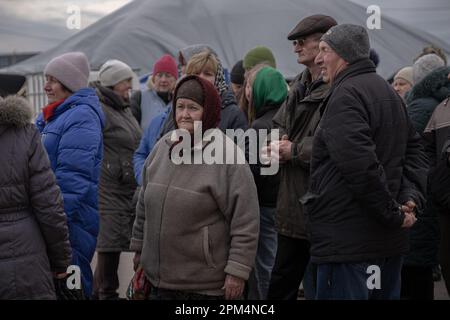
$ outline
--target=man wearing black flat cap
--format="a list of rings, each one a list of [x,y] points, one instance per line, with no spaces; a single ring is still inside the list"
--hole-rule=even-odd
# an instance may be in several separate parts
[[[309,241],[306,234],[303,209],[298,199],[307,192],[309,177],[309,166],[311,153],[312,139],[320,117],[318,110],[329,88],[321,79],[320,70],[314,62],[315,58],[319,52],[318,46],[320,37],[329,29],[338,23],[331,17],[324,15],[312,15],[301,20],[289,34],[287,38],[293,41],[293,48],[297,56],[298,63],[307,66],[305,70],[296,77],[291,86],[289,96],[273,119],[273,127],[280,130],[281,141],[279,141],[280,158],[282,163],[280,167],[280,184],[278,196],[276,215],[276,226],[278,234],[278,242],[276,258],[268,294],[268,299],[284,300],[295,300],[309,260]]]

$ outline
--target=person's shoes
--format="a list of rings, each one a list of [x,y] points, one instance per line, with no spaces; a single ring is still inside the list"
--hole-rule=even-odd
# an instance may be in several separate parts
[[[434,282],[438,282],[442,279],[442,275],[441,270],[439,265],[438,265],[434,267],[433,266],[432,273],[433,280]]]

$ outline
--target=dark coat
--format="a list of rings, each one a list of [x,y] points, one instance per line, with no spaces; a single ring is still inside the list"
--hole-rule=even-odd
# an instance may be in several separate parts
[[[134,176],[132,160],[134,151],[138,147],[142,132],[128,105],[110,89],[97,85],[97,91],[105,117],[105,126],[103,130],[103,157],[99,188],[100,229],[97,241],[97,252],[118,252],[128,250],[135,213],[135,209],[132,204],[133,196],[137,186]]]
[[[450,95],[437,106],[431,117],[423,134],[426,144],[426,151],[430,161],[429,193],[431,198],[438,207],[440,212],[450,214],[450,169],[448,161],[448,156],[450,152]]]
[[[446,67],[442,67],[433,71],[413,87],[407,96],[408,113],[417,131],[424,137],[424,133],[425,127],[429,121],[432,114],[440,102],[450,94],[450,81],[446,78],[450,72],[450,68]],[[441,209],[439,204],[437,204],[430,193],[427,194],[427,204],[421,216],[421,219],[412,227],[410,235],[410,253],[405,257],[404,264],[411,266],[433,266],[438,264],[439,227],[438,214]],[[432,185],[437,187],[443,185],[435,180],[442,178],[441,173],[437,173],[434,167],[434,163],[436,160],[436,154],[427,153],[430,160],[431,169],[429,179],[429,191]],[[443,141],[439,141],[440,146],[437,147],[442,150]],[[439,140],[444,140],[440,137]]]
[[[25,100],[20,98],[10,97],[0,102],[0,162],[2,167],[0,171],[0,299],[56,299],[54,286],[51,272],[65,272],[71,261],[71,252],[66,218],[64,211],[61,193],[58,187],[46,152],[42,144],[39,132],[31,122],[32,114],[31,108]]]
[[[260,175],[260,164],[250,164],[250,167],[253,173],[258,193],[259,206],[275,208],[277,202],[279,183],[279,174],[273,175]],[[256,119],[252,122],[251,127],[253,129],[258,133],[260,129],[266,129],[269,135],[272,124],[272,119],[278,110],[280,106],[263,106],[256,115]],[[258,141],[258,150],[260,150],[262,141]]]
[[[301,199],[305,206],[311,243],[311,260],[315,263],[338,263],[359,262],[405,254],[408,250],[408,230],[401,227],[405,215],[399,210],[399,205],[411,199],[422,209],[426,190],[427,161],[420,138],[409,119],[403,102],[390,85],[376,73],[375,67],[369,59],[362,59],[351,65],[337,76],[324,103],[323,115],[314,138],[311,168],[311,182],[308,194]]]
[[[309,71],[307,69],[296,78],[291,86],[288,98],[273,118],[273,128],[280,129],[280,138],[286,134],[291,142],[293,142],[292,155],[292,159],[284,164],[280,165],[280,181],[277,204],[276,217],[276,226],[278,233],[290,237],[301,239],[307,239],[305,225],[304,210],[298,199],[307,192],[309,180],[310,164],[312,141],[317,125],[320,119],[319,107],[323,100],[329,88],[329,86],[320,79],[311,83]]]
[[[422,134],[434,110],[440,102],[444,100],[450,93],[450,82],[447,77],[450,72],[450,67],[441,67],[431,72],[411,89],[406,95],[407,111],[417,131]]]

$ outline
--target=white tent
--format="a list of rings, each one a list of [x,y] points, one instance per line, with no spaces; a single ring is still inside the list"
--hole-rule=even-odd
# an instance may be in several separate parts
[[[176,55],[179,49],[192,44],[201,43],[208,44],[215,49],[225,66],[231,68],[235,62],[242,58],[248,50],[257,45],[263,45],[272,49],[276,58],[278,69],[286,76],[293,76],[303,68],[298,65],[291,45],[286,36],[302,17],[319,13],[331,15],[340,23],[352,23],[365,25],[369,15],[366,11],[366,6],[346,0],[329,1],[325,0],[135,0],[98,21],[50,50],[1,71],[18,73],[28,75],[29,94],[40,95],[40,100],[35,105],[42,104],[42,72],[45,66],[53,57],[69,51],[84,51],[90,60],[92,69],[96,69],[107,60],[112,58],[124,61],[141,74],[149,72],[154,61],[163,54],[168,53]],[[449,55],[450,44],[428,34],[390,18],[388,14],[382,14],[381,19],[381,30],[368,30],[372,46],[379,54],[381,61],[377,71],[386,78],[401,67],[409,65],[424,45],[432,43],[442,47]],[[362,2],[365,0],[352,0]]]

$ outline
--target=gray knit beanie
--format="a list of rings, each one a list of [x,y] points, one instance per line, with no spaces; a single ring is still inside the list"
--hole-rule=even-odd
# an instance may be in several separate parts
[[[348,63],[351,64],[363,58],[369,58],[370,44],[368,34],[365,28],[359,25],[347,24],[342,24],[331,27],[320,39],[325,42],[343,59]]]
[[[88,81],[90,70],[88,59],[84,53],[80,52],[69,52],[53,59],[48,63],[44,71],[45,75],[53,76],[55,78],[71,91],[75,92],[83,88],[88,86]]]
[[[99,71],[99,79],[102,86],[111,87],[115,85],[124,80],[128,79],[133,78],[134,74],[132,70],[128,65],[121,61],[112,59],[114,60],[109,60],[104,63],[101,67]]]
[[[436,68],[444,66],[445,64],[444,60],[435,54],[428,54],[421,57],[414,63],[413,68],[413,78],[414,84],[415,84],[421,81],[425,76]]]

